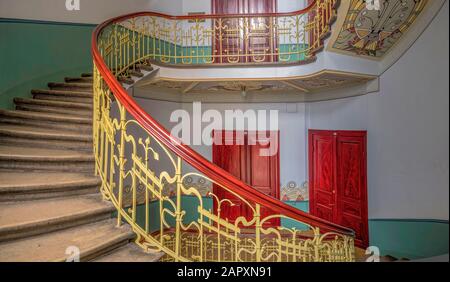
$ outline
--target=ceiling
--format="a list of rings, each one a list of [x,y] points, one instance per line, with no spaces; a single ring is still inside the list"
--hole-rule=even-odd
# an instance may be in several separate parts
[[[401,38],[423,11],[429,0],[380,0],[380,10],[369,10],[366,5],[365,1],[359,0],[348,0],[346,5],[340,7],[347,10],[346,13],[340,13],[343,17],[336,23],[336,27],[339,28],[339,32],[331,39],[329,50],[347,54],[361,56],[376,59],[381,59],[385,54],[389,52],[392,48]]]
[[[180,80],[157,77],[153,77],[146,81],[142,81],[136,85],[136,89],[134,95],[138,97],[180,102],[190,102],[200,100],[204,102],[240,102],[298,102],[331,99],[366,94],[369,83],[378,78],[374,76],[326,70],[307,76],[276,79],[215,80],[206,79],[197,81],[193,80]]]

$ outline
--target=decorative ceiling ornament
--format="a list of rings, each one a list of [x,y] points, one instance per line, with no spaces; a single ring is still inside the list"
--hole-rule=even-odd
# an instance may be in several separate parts
[[[221,82],[216,85],[210,87],[209,90],[215,91],[219,91],[221,90],[235,92],[240,91],[238,92],[244,91],[248,92],[249,91],[260,91],[264,90],[273,89],[275,85],[269,84],[264,84],[260,82],[250,81],[229,81],[225,82]]]
[[[194,95],[204,95],[214,94],[218,95],[225,94],[240,94],[245,97],[249,92],[254,95],[261,94],[269,94],[278,95],[307,93],[308,95],[320,91],[342,88],[359,84],[363,84],[376,78],[376,76],[327,70],[325,70],[309,76],[300,77],[288,79],[266,80],[239,80],[221,81],[209,80],[205,81],[167,80],[163,78],[157,78],[149,83],[141,86],[141,90],[145,91],[146,89],[150,90],[149,98],[156,93],[165,99],[169,97],[162,95],[165,93],[175,94],[186,97]],[[202,96],[196,96],[198,100]]]
[[[429,0],[380,0],[380,10],[370,9],[367,8],[366,1],[360,0],[352,0],[345,21],[339,34],[332,46],[335,49],[352,53],[358,55],[380,58],[390,50],[391,48],[401,37],[416,19],[423,10]]]
[[[330,72],[324,72],[312,77],[303,79],[296,81],[297,84],[303,87],[312,91],[316,91],[326,89],[333,89],[350,85],[366,82],[368,79],[364,77],[353,76]]]

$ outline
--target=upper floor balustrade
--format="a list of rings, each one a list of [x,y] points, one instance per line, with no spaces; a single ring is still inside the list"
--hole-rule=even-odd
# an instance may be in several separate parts
[[[320,0],[315,1],[303,10],[289,13],[261,14],[176,16],[172,16],[151,12],[138,13],[125,19],[117,18],[114,23],[103,30],[99,42],[99,47],[104,50],[102,55],[109,66],[115,69],[126,68],[136,62],[137,59],[149,59],[156,63],[168,65],[186,66],[199,65],[285,64],[296,64],[310,62],[315,58],[315,53],[323,47],[323,38],[330,33],[330,25],[335,19],[337,0]]]

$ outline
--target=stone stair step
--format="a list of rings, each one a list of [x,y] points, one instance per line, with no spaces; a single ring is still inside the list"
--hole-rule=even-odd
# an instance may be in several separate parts
[[[0,242],[9,240],[22,238],[46,233],[110,218],[115,208],[110,202],[102,201],[100,194],[69,197],[21,202],[20,201],[0,203],[0,238]]]
[[[127,224],[120,227],[116,227],[116,220],[109,219],[96,222],[36,236],[28,238],[6,242],[0,244],[0,261],[5,262],[9,261],[18,262],[64,262],[71,256],[65,253],[75,247],[80,250],[80,261],[90,261],[112,251],[129,243],[135,236],[131,229]]]
[[[121,77],[118,77],[118,81],[125,84],[131,85],[135,83],[134,80],[128,77],[123,76],[119,76]]]
[[[53,95],[68,96],[86,98],[92,98],[93,96],[92,92],[84,91],[61,90],[36,89],[31,90],[32,95],[33,94],[40,94]]]
[[[27,111],[21,111],[17,110],[13,111],[0,109],[0,115],[18,118],[27,119],[38,119],[44,122],[54,122],[76,124],[83,124],[88,125],[92,124],[92,117],[84,117],[67,115],[41,112]]]
[[[65,82],[61,83],[54,82],[50,82],[49,84],[48,82],[48,87],[53,90],[77,91],[90,92],[94,91],[93,90],[93,84],[91,83],[72,83],[74,82],[69,83]]]
[[[142,64],[138,64],[137,67],[139,69],[146,71],[152,71],[154,70],[153,66],[149,65]]]
[[[160,252],[152,253],[147,253],[141,248],[133,243],[130,243],[126,245],[100,257],[93,260],[93,262],[155,262],[160,260],[164,253]]]
[[[92,145],[93,139],[91,134],[83,134],[69,131],[65,131],[52,129],[17,125],[5,124],[0,124],[0,143],[4,144],[21,145],[26,145],[44,148],[56,148],[80,150],[92,150]]]
[[[93,77],[66,77],[65,76],[64,81],[69,83],[74,82],[93,82]]]
[[[78,111],[81,110],[92,111],[93,107],[91,104],[82,103],[68,102],[58,101],[48,100],[26,99],[28,98],[15,98],[14,101],[16,105],[19,104],[27,104],[41,106],[60,108],[69,109],[73,109]]]
[[[18,110],[12,111],[0,109],[0,123],[29,126],[54,129],[92,134],[92,118],[88,117],[70,115],[66,114],[60,114],[30,111],[22,111]]]
[[[43,172],[37,173],[29,172],[5,171],[0,171],[0,202],[33,200],[59,197],[90,194],[98,193],[101,182],[100,178],[94,176],[74,173],[61,173]]]
[[[35,89],[31,91],[33,98],[37,99],[46,100],[52,100],[57,101],[70,102],[83,103],[92,104],[93,100],[93,94],[88,92],[73,91],[53,90],[47,90]]]
[[[93,173],[94,171],[94,157],[92,153],[87,152],[56,149],[27,147],[0,145],[0,169],[14,169],[30,171],[54,171]]]
[[[130,75],[138,78],[141,78],[145,75],[139,71],[135,70],[130,70],[129,73]]]
[[[20,104],[16,104],[16,110],[22,111],[37,112],[42,112],[52,114],[57,114],[73,116],[89,118],[93,119],[92,118],[92,114],[93,116],[92,110],[76,109],[65,108],[49,106],[43,106],[32,104],[24,104],[18,103]],[[38,99],[33,99],[31,100],[35,100],[39,101]]]

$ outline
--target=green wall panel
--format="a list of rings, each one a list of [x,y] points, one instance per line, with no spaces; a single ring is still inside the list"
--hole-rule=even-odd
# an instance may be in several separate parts
[[[431,257],[449,253],[449,228],[448,221],[428,220],[400,219],[370,219],[369,223],[370,245],[378,247],[382,255],[391,255],[398,258],[407,258],[411,259]]]
[[[449,230],[448,221],[426,220],[402,219],[371,219],[369,222],[370,245],[378,247],[382,255],[390,255],[399,258],[406,258],[411,259],[432,257],[448,253],[449,243]],[[188,224],[198,219],[198,214],[197,209],[199,202],[196,197],[184,196],[182,199],[182,208],[186,213],[184,220],[184,224]],[[150,204],[150,230],[153,232],[159,230],[159,202],[154,202]],[[296,228],[299,230],[304,230],[308,228],[304,225],[287,219],[282,219],[282,226],[289,228]],[[295,202],[286,202],[286,203],[300,210],[307,212],[309,211],[309,201]],[[137,221],[140,226],[145,227],[145,205],[138,206]],[[206,209],[213,209],[212,199],[204,197],[203,201]],[[175,219],[171,216],[166,214],[166,220],[171,227],[175,226]],[[164,206],[170,210],[169,205]]]
[[[44,88],[49,81],[60,81],[65,76],[79,76],[81,72],[92,72],[92,62],[90,51],[91,34],[94,29],[93,25],[41,22],[21,20],[0,19],[0,108],[13,109],[13,97],[29,97],[31,88]]]

